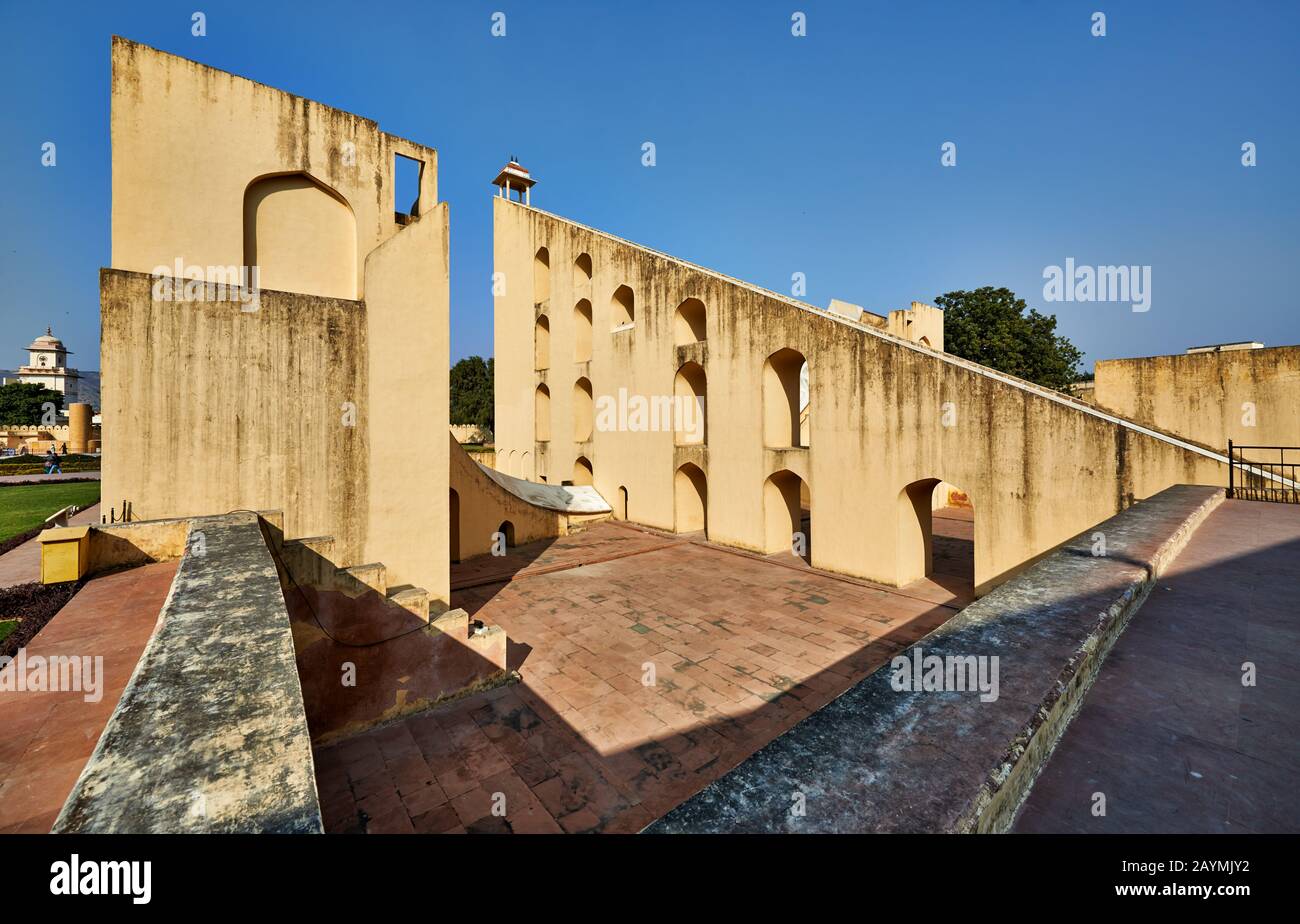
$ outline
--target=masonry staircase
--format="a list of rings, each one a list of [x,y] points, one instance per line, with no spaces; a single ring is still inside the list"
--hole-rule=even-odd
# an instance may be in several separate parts
[[[372,617],[374,603],[394,613],[400,610],[411,615],[434,631],[451,635],[495,663],[499,660],[496,649],[504,649],[504,631],[498,626],[486,626],[472,619],[464,608],[447,609],[424,588],[409,584],[389,585],[386,565],[380,562],[341,566],[336,563],[336,543],[333,535],[276,540],[275,549],[288,580],[299,589],[310,588],[320,597],[329,593],[354,602],[366,597]],[[341,611],[334,605],[329,614],[331,620],[351,628],[364,628],[354,625],[362,613]]]

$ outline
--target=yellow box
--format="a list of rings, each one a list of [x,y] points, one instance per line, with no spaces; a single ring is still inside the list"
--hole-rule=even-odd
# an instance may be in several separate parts
[[[41,544],[41,582],[47,584],[79,580],[88,568],[90,526],[48,528],[40,533],[38,540]]]

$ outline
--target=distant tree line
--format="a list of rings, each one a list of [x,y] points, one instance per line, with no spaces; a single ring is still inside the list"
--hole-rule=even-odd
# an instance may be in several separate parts
[[[39,383],[11,382],[0,387],[0,426],[26,426],[43,424],[46,403],[52,403],[56,411],[63,407],[64,395]]]

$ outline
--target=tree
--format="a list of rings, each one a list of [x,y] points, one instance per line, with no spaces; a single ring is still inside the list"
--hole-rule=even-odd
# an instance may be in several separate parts
[[[64,395],[39,383],[11,382],[0,387],[0,425],[14,426],[52,424],[58,421],[46,419],[47,404],[52,404],[56,411],[63,406]]]
[[[494,425],[494,360],[490,358],[486,360],[478,356],[470,356],[458,361],[450,370],[450,423],[455,424],[471,424],[490,432]]]
[[[1079,365],[1084,354],[1065,337],[1056,333],[1056,317],[1031,309],[1009,289],[985,286],[972,291],[954,291],[938,297],[935,303],[944,310],[944,345],[947,352],[1047,387],[1063,391],[1080,378]]]

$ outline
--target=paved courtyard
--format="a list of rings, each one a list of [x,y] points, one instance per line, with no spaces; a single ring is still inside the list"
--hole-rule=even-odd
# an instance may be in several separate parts
[[[318,783],[328,832],[634,832],[676,805],[952,616],[966,599],[932,580],[896,590],[809,569],[791,556],[760,557],[613,523],[602,523],[581,534],[514,550],[508,560],[478,560],[453,570],[454,602],[485,622],[503,625],[513,643],[511,661],[523,680],[354,737],[316,752]],[[954,536],[949,559],[960,559],[969,516],[935,519],[936,533]]]
[[[179,563],[166,561],[92,578],[35,637],[27,648],[28,657],[103,657],[99,701],[87,702],[84,692],[11,690],[0,693],[0,833],[47,833],[97,743],[155,627]],[[12,673],[18,669],[17,662],[4,669]]]

